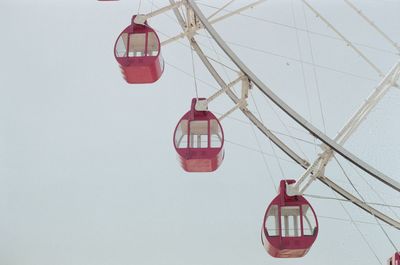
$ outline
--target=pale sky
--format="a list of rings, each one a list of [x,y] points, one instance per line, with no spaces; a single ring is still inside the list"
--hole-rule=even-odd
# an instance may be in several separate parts
[[[129,85],[123,80],[113,54],[114,41],[140,7],[138,0],[103,3],[95,1],[0,0],[0,29],[2,34],[0,76],[0,265],[230,265],[297,264],[318,265],[355,264],[372,265],[383,264],[395,251],[373,218],[347,202],[307,197],[319,217],[319,236],[308,254],[302,259],[274,259],[266,253],[260,241],[262,220],[268,204],[277,195],[274,187],[282,179],[297,179],[304,171],[276,148],[237,111],[221,122],[225,133],[225,160],[216,172],[204,174],[186,173],[180,168],[172,142],[173,131],[181,116],[189,109],[191,100],[195,95],[191,56],[187,41],[183,39],[161,49],[167,65],[162,78],[153,85]],[[299,1],[269,0],[254,9],[216,24],[216,29],[238,55],[272,90],[317,127],[333,138],[379,82],[380,76]],[[400,91],[393,88],[346,144],[346,148],[389,176],[400,182],[399,131]],[[311,4],[349,39],[385,74],[399,59],[398,52],[341,0],[310,0]],[[264,123],[301,156],[312,161],[321,150],[307,133],[282,113],[254,88],[248,106]],[[400,0],[353,0],[356,5],[396,42],[400,42]],[[400,195],[338,157],[340,162],[366,201],[400,206]],[[162,40],[181,32],[170,11],[149,21]],[[199,96],[209,97],[218,87],[199,59],[194,57]],[[204,31],[199,31],[198,41],[209,56],[230,66],[234,66]],[[326,174],[349,191],[355,193],[334,159],[328,166]],[[210,109],[219,117],[233,106],[225,95],[210,104]],[[319,182],[314,182],[305,193],[333,198],[335,194]],[[139,12],[146,13],[169,3],[165,0],[143,0]],[[228,1],[197,1],[206,15],[216,10],[206,5],[221,6]],[[395,245],[400,249],[400,231],[383,225]],[[399,221],[400,208],[376,207]],[[236,78],[233,72],[216,65],[227,82]],[[237,0],[228,10],[247,5],[251,0]]]

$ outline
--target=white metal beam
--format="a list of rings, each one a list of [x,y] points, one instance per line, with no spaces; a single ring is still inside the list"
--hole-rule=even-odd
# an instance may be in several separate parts
[[[318,179],[333,190],[359,207],[368,213],[375,216],[384,222],[400,230],[400,222],[399,222],[370,206],[342,188],[325,176],[320,176]],[[306,170],[309,166],[311,164],[302,158],[287,146],[277,137],[259,120],[256,117],[251,111],[244,107],[241,110],[257,128],[295,162],[296,162]],[[193,48],[216,81],[221,87],[226,87],[227,85],[210,62],[196,41],[192,36],[189,40]],[[229,89],[226,93],[236,105],[241,100]],[[183,20],[179,12],[174,12],[178,19],[178,21]],[[172,4],[174,0],[169,0]],[[184,28],[184,23],[180,25]]]
[[[344,0],[344,2],[348,5],[357,13],[358,13],[361,18],[362,18],[372,27],[385,39],[393,46],[397,49],[398,52],[400,52],[400,46],[394,41],[382,30],[370,19],[359,9],[349,0]]]
[[[225,9],[227,7],[235,1],[236,0],[231,0],[229,1],[221,7],[215,11],[215,12],[208,16],[208,20],[209,20]]]
[[[252,8],[268,0],[259,0],[257,1],[230,12],[226,14],[209,21],[212,24],[214,24],[230,17],[245,11]],[[192,35],[198,31],[198,30],[203,29],[203,25],[198,25],[198,27],[189,29],[186,27],[183,28],[183,32],[179,34],[161,42],[161,45],[164,46],[178,40],[188,36],[188,35]]]
[[[231,82],[226,86],[222,88],[206,99],[204,100],[199,100],[196,102],[195,109],[198,111],[203,111],[208,109],[208,104],[218,97],[225,93],[231,88],[238,83],[244,79],[244,76],[239,76],[239,77]]]
[[[395,85],[400,75],[400,60],[392,68],[386,76],[381,81],[364,103],[340,131],[334,139],[338,144],[343,145],[357,129],[363,121],[388,91],[392,87]],[[296,183],[287,185],[289,195],[303,194],[305,190],[316,177],[324,174],[325,168],[334,154],[331,148],[324,147],[326,150],[321,154],[317,158],[303,175],[298,179]],[[306,185],[302,186],[303,181]]]
[[[378,67],[370,60],[368,59],[366,55],[359,50],[355,45],[340,32],[321,14],[306,0],[302,0],[303,3],[318,17],[331,29],[342,39],[346,42],[346,44],[350,47],[368,64],[381,76],[385,76],[382,70]]]
[[[341,145],[345,143],[353,132],[358,128],[361,123],[384,96],[388,91],[392,87],[396,84],[400,76],[400,61],[398,61],[381,81],[364,103],[341,130],[335,138],[335,141]]]
[[[135,17],[134,22],[137,24],[144,24],[146,20],[153,17],[174,9],[178,8],[183,4],[183,0],[180,1],[175,3],[168,6],[163,7],[150,13],[143,15],[145,14],[140,14]]]
[[[355,165],[361,169],[385,184],[398,191],[400,191],[400,183],[384,174],[357,157],[353,154],[337,143],[311,124],[282,100],[253,73],[239,58],[232,50],[215,30],[198,7],[194,0],[187,0],[188,3],[205,28],[213,38],[214,40],[225,53],[242,72],[248,76],[249,80],[253,83],[273,102],[283,111],[314,136]]]

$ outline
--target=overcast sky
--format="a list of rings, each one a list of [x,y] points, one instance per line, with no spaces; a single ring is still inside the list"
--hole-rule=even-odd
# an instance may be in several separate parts
[[[395,252],[374,218],[348,203],[308,197],[319,218],[320,234],[309,253],[302,259],[274,259],[265,252],[260,241],[260,231],[265,210],[276,194],[274,186],[283,178],[298,178],[303,170],[277,149],[238,112],[222,121],[225,134],[225,161],[216,172],[206,174],[186,173],[180,168],[172,142],[173,131],[179,119],[189,108],[195,93],[190,50],[184,39],[164,47],[162,52],[166,62],[165,72],[157,83],[150,85],[129,85],[123,80],[113,54],[113,46],[117,36],[130,22],[131,16],[139,11],[138,0],[107,3],[94,1],[62,0],[54,1],[0,0],[0,59],[0,265],[191,265],[296,264],[319,265],[354,264],[373,265],[382,264]],[[318,18],[298,1],[284,0],[269,0],[254,9],[216,24],[216,28],[241,59],[279,96],[316,126],[333,138],[382,78]],[[373,166],[400,182],[399,139],[400,90],[392,89],[345,146]],[[398,52],[341,0],[309,1],[383,72],[387,72],[399,59]],[[248,106],[298,154],[312,161],[320,151],[318,142],[282,113],[254,88]],[[394,42],[400,42],[400,0],[353,0]],[[374,180],[339,157],[339,161],[367,201],[400,206],[400,194]],[[164,40],[181,32],[171,12],[148,21]],[[210,96],[219,87],[195,56],[196,77],[200,96]],[[209,56],[227,65],[233,66],[203,30],[198,36],[199,42]],[[356,195],[337,163],[333,160],[327,169],[327,175]],[[231,108],[233,104],[224,96],[209,105],[218,117]],[[143,0],[139,12],[146,13],[168,4],[166,0]],[[306,193],[335,198],[335,193],[316,181]],[[201,0],[198,4],[207,15],[216,10],[210,6],[222,6],[226,1]],[[400,232],[383,224],[392,241],[400,248]],[[400,208],[378,207],[382,211],[399,220]],[[233,72],[216,65],[227,82],[237,77]],[[237,0],[228,10],[248,4],[249,0]]]

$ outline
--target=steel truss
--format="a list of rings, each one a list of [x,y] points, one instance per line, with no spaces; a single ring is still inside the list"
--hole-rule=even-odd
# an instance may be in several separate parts
[[[386,75],[368,101],[360,109],[343,129],[341,133],[336,137],[344,137],[344,141],[337,142],[331,139],[308,122],[272,92],[236,55],[227,45],[201,11],[193,0],[186,0],[186,4],[192,11],[203,27],[231,60],[240,70],[243,75],[272,101],[283,111],[292,118],[310,133],[324,143],[325,152],[312,164],[300,156],[285,144],[264,125],[245,105],[238,107],[249,120],[267,137],[279,148],[293,160],[307,171],[316,167],[320,174],[311,176],[317,179],[348,200],[368,213],[376,217],[382,221],[400,230],[400,222],[388,216],[356,197],[323,174],[323,170],[335,151],[354,164],[380,181],[398,191],[400,191],[400,183],[392,179],[366,163],[348,151],[340,145],[345,141],[382,97],[390,87],[394,85],[399,77],[400,66],[398,62],[393,68],[391,72]],[[210,73],[222,89],[236,105],[240,104],[241,100],[231,89],[230,85],[224,81],[208,59],[197,42],[193,34],[185,34],[193,48]],[[174,12],[184,32],[191,31],[188,27],[188,23],[183,18],[178,10],[174,8]],[[171,5],[175,3],[175,0],[170,0]]]
[[[384,222],[400,230],[400,222],[381,212],[353,195],[327,177],[324,173],[325,168],[335,152],[386,185],[400,192],[400,183],[384,174],[371,166],[341,146],[357,128],[392,85],[396,87],[400,74],[400,62],[396,63],[389,73],[384,77],[375,90],[339,133],[335,139],[330,138],[311,124],[283,101],[248,68],[230,48],[211,25],[215,23],[253,7],[265,1],[260,0],[224,15],[212,19],[220,10],[206,18],[194,0],[181,0],[177,2],[169,0],[171,5],[137,18],[141,20],[155,16],[167,11],[172,10],[184,32],[163,42],[163,46],[186,36],[191,46],[221,88],[218,92],[205,101],[199,103],[195,108],[202,109],[207,108],[208,103],[216,97],[224,93],[234,102],[235,106],[220,118],[225,117],[235,110],[240,109],[245,116],[269,139],[288,156],[306,170],[297,182],[298,186],[290,186],[288,191],[294,194],[301,194],[310,185],[313,180],[317,179],[360,208]],[[323,142],[322,148],[324,152],[312,163],[301,157],[274,134],[247,108],[246,100],[248,91],[252,85],[256,87],[276,105],[312,135]],[[197,42],[195,36],[196,32],[201,29],[205,29],[234,64],[240,69],[239,78],[229,84],[224,81],[209,60]],[[231,89],[235,83],[242,81],[242,94],[239,98]],[[383,76],[382,72],[378,69],[356,48],[352,48]],[[178,9],[182,5],[186,6],[187,20],[185,21]],[[307,1],[302,1],[314,12],[318,12],[310,6]],[[351,44],[344,36],[337,32],[346,41]],[[332,30],[337,31],[332,25]],[[330,25],[328,21],[322,20]]]

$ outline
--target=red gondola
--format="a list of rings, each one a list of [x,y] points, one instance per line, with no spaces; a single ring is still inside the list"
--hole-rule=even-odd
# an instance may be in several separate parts
[[[389,265],[400,265],[400,252],[396,252],[391,258],[390,257],[387,263]]]
[[[160,46],[160,41],[156,33],[152,28],[148,26],[147,21],[142,24],[137,24],[134,22],[136,15],[132,17],[132,22],[119,36],[114,47],[114,55],[120,66],[125,79],[129,84],[139,84],[152,83],[158,80],[161,76],[164,70],[164,61],[161,55]]]
[[[224,145],[224,136],[222,128],[219,121],[213,113],[209,111],[198,111],[194,109],[197,101],[194,97],[191,104],[191,110],[186,113],[180,120],[174,132],[174,145],[181,163],[182,168],[186,171],[191,172],[210,172],[214,171],[219,167],[223,160],[224,156],[223,143]]]
[[[296,180],[282,180],[280,183],[279,194],[273,200],[267,209],[263,223],[261,240],[266,250],[271,256],[279,258],[288,258],[303,257],[309,250],[316,239],[318,234],[318,221],[314,211],[310,204],[304,197],[299,195],[295,196],[288,196],[286,193],[286,184],[293,184]]]

